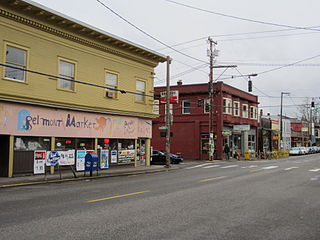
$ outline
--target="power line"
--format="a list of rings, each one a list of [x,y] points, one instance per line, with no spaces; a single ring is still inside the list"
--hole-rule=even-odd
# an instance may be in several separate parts
[[[150,38],[163,45],[184,56],[192,59],[198,61],[205,63],[206,63],[206,61],[199,59],[184,53],[180,51],[175,49],[167,44],[149,34],[145,31],[135,25],[128,20],[123,17],[119,14],[113,10],[105,4],[100,1],[101,0],[95,0],[99,3],[104,7],[110,11],[118,17],[136,29]]]
[[[216,39],[220,37],[225,37],[247,35],[257,34],[268,33],[276,32],[293,31],[299,30],[301,29],[296,29],[288,28],[290,29],[286,29],[270,30],[266,31],[248,32],[240,33],[226,34],[214,35],[210,35],[211,37]],[[275,35],[256,37],[241,38],[235,39],[219,39],[219,43],[221,41],[232,41],[243,40],[256,39],[265,38],[280,37],[291,36],[308,34],[320,33],[317,31],[313,33],[312,32],[308,33],[299,33],[291,34]],[[208,37],[201,37],[191,40],[190,40],[172,45],[170,46],[173,47],[184,45],[190,43],[195,42],[206,39]],[[163,47],[165,48],[161,48],[157,49],[157,51],[161,51],[167,49],[167,47]],[[308,27],[311,28],[319,28],[320,26],[311,26],[313,27]],[[200,45],[195,45],[198,46]]]
[[[283,27],[287,28],[296,29],[307,30],[320,31],[319,29],[307,27],[301,27],[288,25],[275,23],[257,20],[246,18],[230,15],[222,13],[216,12],[209,10],[204,9],[181,3],[173,1],[174,0],[165,0],[165,1],[178,5],[188,8],[204,12],[212,14],[221,16],[235,19],[250,22],[257,23],[261,24],[274,26],[279,27]]]
[[[54,75],[41,72],[28,69],[19,67],[16,67],[11,65],[0,63],[0,66],[18,70],[35,74],[48,77],[52,79],[59,79],[67,81],[81,84],[85,85],[99,88],[106,89],[119,92],[124,94],[128,93],[129,94],[139,95],[149,97],[155,98],[155,96],[141,93],[134,92],[126,90],[99,85],[81,81],[77,80]]]

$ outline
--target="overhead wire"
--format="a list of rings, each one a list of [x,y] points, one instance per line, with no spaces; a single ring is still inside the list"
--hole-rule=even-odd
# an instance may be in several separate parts
[[[138,27],[134,24],[132,23],[128,20],[123,17],[108,6],[101,1],[99,0],[95,0],[99,3],[104,7],[121,19],[139,31],[155,41],[163,45],[184,56],[200,62],[206,63],[206,61],[196,58],[190,55],[184,53],[172,47],[160,40],[154,37],[145,31]]]
[[[204,12],[216,15],[230,18],[249,22],[256,23],[273,26],[279,27],[283,27],[287,28],[296,29],[307,30],[320,31],[320,29],[319,29],[312,27],[304,27],[294,26],[282,24],[275,23],[257,20],[246,18],[236,16],[222,13],[217,12],[201,8],[185,4],[181,3],[171,0],[163,0],[177,5],[179,5],[188,8]]]

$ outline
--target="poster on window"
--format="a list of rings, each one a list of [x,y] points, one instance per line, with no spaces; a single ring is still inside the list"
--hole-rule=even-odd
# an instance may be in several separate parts
[[[38,150],[34,151],[34,174],[44,174],[45,172],[46,153],[46,151],[44,150]]]
[[[133,162],[134,160],[135,150],[119,150],[118,153],[118,164],[129,164]]]
[[[69,150],[67,151],[59,151],[60,155],[59,165],[62,166],[67,166],[74,165],[75,163],[75,150]]]
[[[111,157],[110,162],[113,163],[117,163],[117,150],[111,150]]]
[[[76,159],[76,171],[84,171],[85,169],[85,156],[87,152],[85,151],[87,150],[77,150]]]
[[[101,149],[100,156],[100,168],[103,169],[109,168],[109,162],[108,164],[109,154],[109,150]]]

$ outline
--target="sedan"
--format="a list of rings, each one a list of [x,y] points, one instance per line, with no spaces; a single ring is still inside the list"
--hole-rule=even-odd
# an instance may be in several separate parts
[[[152,154],[151,163],[152,164],[166,164],[166,155],[163,151],[157,150],[153,150]],[[183,160],[182,156],[179,154],[173,154],[171,153],[169,154],[170,158],[170,163],[173,164],[178,164],[182,162]]]
[[[294,147],[290,149],[289,154],[290,155],[302,155],[303,153],[302,154],[302,149],[299,147]]]

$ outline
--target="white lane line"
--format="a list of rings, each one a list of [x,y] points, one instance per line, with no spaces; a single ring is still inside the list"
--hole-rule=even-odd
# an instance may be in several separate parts
[[[313,169],[308,170],[312,172],[316,172],[320,171],[320,168],[316,168],[314,169]]]
[[[266,170],[278,168],[280,166],[270,166],[266,167],[261,168],[265,170]]]
[[[245,169],[248,168],[254,168],[259,166],[256,165],[252,165],[245,167],[240,167]]]
[[[298,168],[299,167],[291,167],[283,169],[286,170],[286,171]]]
[[[219,167],[221,165],[213,165],[209,166],[202,167],[206,169],[211,168]]]
[[[239,166],[240,165],[230,165],[228,166],[220,167],[226,169],[227,168],[231,168]]]
[[[214,163],[205,163],[203,164],[202,164],[190,167],[186,168],[187,169],[191,169],[198,168],[213,164]]]

